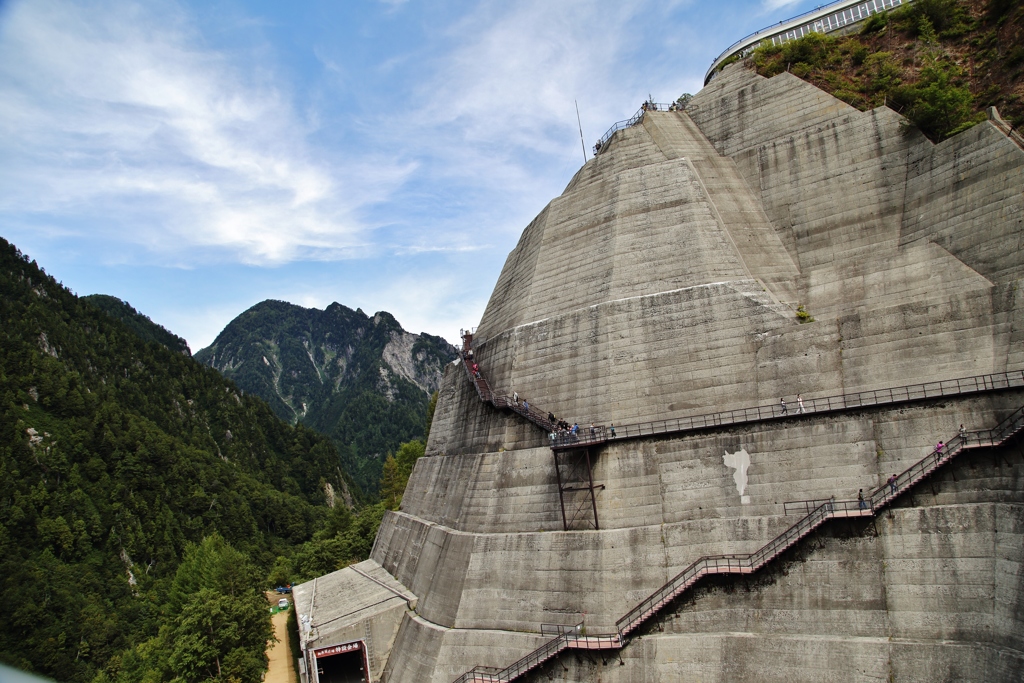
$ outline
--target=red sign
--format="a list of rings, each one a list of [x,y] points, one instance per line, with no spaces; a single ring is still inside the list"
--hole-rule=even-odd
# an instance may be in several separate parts
[[[316,650],[314,650],[314,654],[315,658],[319,658],[343,653],[357,651],[362,649],[361,640],[348,643],[329,647]]]

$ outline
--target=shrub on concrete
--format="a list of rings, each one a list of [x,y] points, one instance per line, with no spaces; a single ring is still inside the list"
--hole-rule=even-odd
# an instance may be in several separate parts
[[[941,59],[932,58],[930,64],[921,69],[919,81],[915,84],[898,88],[893,93],[893,103],[904,109],[903,114],[931,139],[943,139],[962,131],[985,119],[984,112],[973,113],[974,98],[964,82],[964,76],[960,68]]]
[[[803,304],[797,306],[796,313],[796,317],[799,323],[803,324],[804,323],[814,322],[815,320],[805,309]]]
[[[764,44],[753,51],[748,60],[758,73],[769,78],[786,71],[810,82],[861,111],[887,105],[901,114],[936,143],[986,119],[986,107],[997,106],[1003,118],[1015,126],[1024,125],[1024,52],[1019,40],[1024,33],[1024,3],[997,0],[917,0],[899,10],[878,14],[865,21],[859,34],[836,37],[814,33],[780,45]]]

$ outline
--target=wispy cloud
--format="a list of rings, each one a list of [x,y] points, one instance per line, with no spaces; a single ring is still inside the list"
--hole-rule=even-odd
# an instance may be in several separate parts
[[[433,189],[446,188],[461,200],[449,224],[436,218],[430,239],[446,245],[459,242],[458,235],[502,234],[515,236],[549,199],[555,197],[582,162],[574,99],[579,99],[589,147],[604,128],[645,98],[650,82],[638,83],[625,76],[634,53],[643,49],[633,43],[630,21],[657,3],[596,3],[568,0],[558,3],[532,0],[517,3],[483,2],[442,30],[422,69],[423,75],[409,98],[410,110],[384,113],[382,148],[391,146],[416,159],[422,173],[430,175]]]
[[[762,8],[765,13],[777,10],[781,8],[799,4],[802,0],[762,0]]]
[[[295,111],[290,94],[273,74],[246,64],[246,55],[210,51],[188,17],[173,4],[105,2],[100,6],[44,1],[15,3],[7,8],[0,34],[0,155],[7,160],[0,164],[0,211],[57,216],[107,213],[107,231],[117,231],[125,240],[155,251],[181,252],[198,247],[249,263],[278,262],[298,258],[358,255],[369,248],[369,227],[359,215],[361,206],[384,199],[409,175],[412,165],[357,159],[341,174],[317,158],[307,139],[311,126]]]

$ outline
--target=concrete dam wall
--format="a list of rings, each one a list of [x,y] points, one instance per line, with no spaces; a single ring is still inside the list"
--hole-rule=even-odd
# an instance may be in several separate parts
[[[484,401],[462,363],[447,368],[425,457],[417,463],[400,510],[386,515],[369,561],[295,588],[304,649],[311,654],[344,645],[363,649],[372,680],[448,683],[481,666],[461,680],[511,680],[507,667],[552,640],[551,624],[581,634],[614,634],[615,646],[562,652],[521,672],[515,680],[611,682],[706,681],[1018,681],[1024,674],[1024,461],[1017,437],[968,451],[908,486],[881,513],[831,520],[753,573],[708,579],[653,610],[642,626],[621,638],[621,617],[700,557],[754,553],[794,525],[792,501],[851,501],[884,485],[959,431],[990,430],[1024,404],[1024,387],[985,380],[982,389],[799,414],[795,397],[816,398],[1024,370],[1024,255],[1024,151],[988,122],[935,146],[888,109],[860,112],[787,73],[766,80],[737,65],[725,68],[682,112],[648,112],[640,124],[618,132],[526,229],[507,260],[472,342],[474,360],[494,393],[518,396],[583,428],[636,425],[788,401],[787,415],[598,443],[586,450],[592,497],[582,507],[555,465],[575,450],[554,451],[546,433],[517,413]],[[332,586],[344,586],[345,608],[330,609]],[[580,524],[566,522],[566,500]]]

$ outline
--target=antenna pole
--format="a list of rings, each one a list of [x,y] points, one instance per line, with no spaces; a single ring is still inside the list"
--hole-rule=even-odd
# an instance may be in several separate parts
[[[584,160],[585,164],[587,160],[587,157],[583,135],[578,107],[578,102],[574,99],[574,105],[575,103],[581,142],[581,147],[583,152]]]

